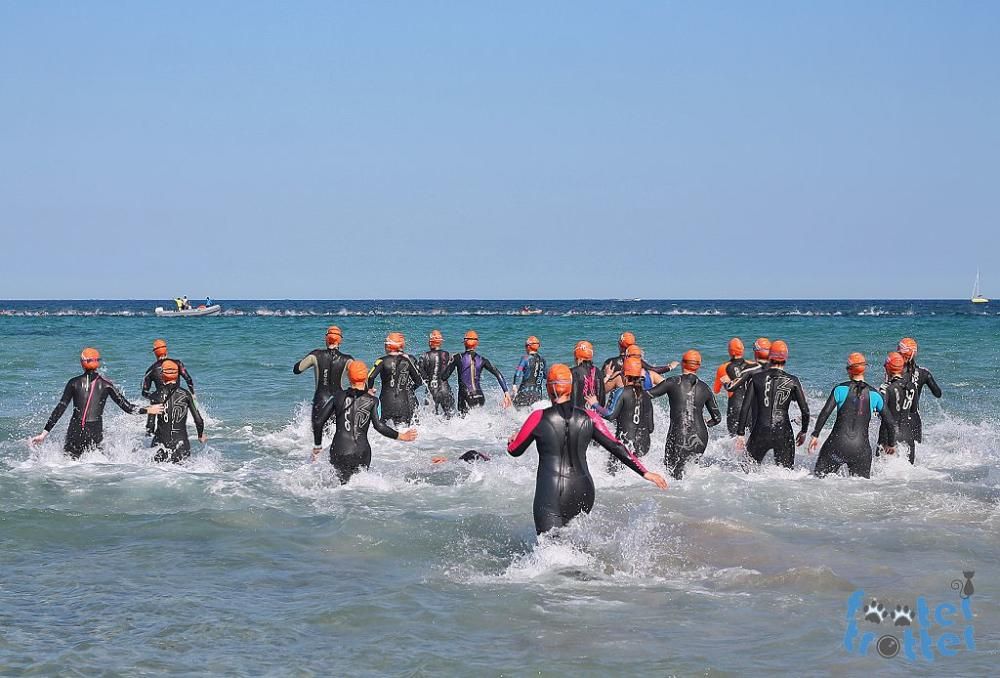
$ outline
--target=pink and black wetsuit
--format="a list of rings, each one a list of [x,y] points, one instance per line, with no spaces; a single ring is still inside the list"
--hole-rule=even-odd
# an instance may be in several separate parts
[[[127,400],[114,384],[95,371],[87,371],[67,382],[62,397],[51,414],[45,426],[45,431],[51,431],[71,402],[74,407],[64,446],[64,450],[74,459],[79,458],[86,450],[100,447],[103,441],[103,412],[108,396],[124,411],[130,414],[146,414],[147,409],[138,407]]]
[[[513,456],[521,456],[534,441],[539,455],[533,510],[536,532],[540,534],[553,528],[563,526],[581,512],[591,512],[595,495],[594,485],[587,462],[586,453],[591,441],[595,441],[638,474],[644,475],[647,471],[640,461],[623,445],[611,436],[604,423],[596,413],[573,407],[572,403],[566,402],[532,412],[513,441],[508,446],[508,452]]]
[[[583,361],[571,369],[573,381],[573,388],[571,401],[575,407],[587,409],[586,397],[592,395],[597,398],[599,405],[604,406],[606,401],[604,382],[604,376],[598,368],[590,361]]]

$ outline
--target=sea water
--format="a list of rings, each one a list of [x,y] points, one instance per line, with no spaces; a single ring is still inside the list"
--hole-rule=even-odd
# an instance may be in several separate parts
[[[896,674],[995,675],[1000,644],[1000,529],[999,311],[954,301],[557,301],[243,301],[223,302],[223,317],[161,320],[151,310],[164,302],[0,302],[0,674],[527,675],[581,675]],[[709,382],[731,336],[783,338],[790,344],[789,371],[801,377],[814,418],[853,350],[867,353],[870,383],[879,384],[883,357],[903,335],[920,341],[919,363],[931,369],[945,393],[941,401],[924,392],[925,438],[913,467],[900,458],[877,459],[871,480],[810,475],[816,457],[799,448],[794,470],[765,467],[747,475],[723,425],[714,429],[704,461],[663,492],[628,471],[611,476],[601,449],[589,453],[598,493],[593,511],[556,535],[536,539],[531,513],[536,457],[533,449],[517,460],[505,455],[505,442],[527,413],[500,410],[498,390],[487,375],[488,406],[463,419],[442,420],[422,411],[416,443],[389,442],[372,431],[373,467],[342,487],[326,463],[309,464],[312,374],[292,375],[291,364],[321,344],[328,324],[344,329],[343,350],[371,363],[388,331],[403,331],[411,353],[423,352],[430,329],[442,330],[447,350],[458,351],[466,329],[479,331],[481,351],[511,379],[526,336],[538,335],[548,362],[570,362],[575,341],[592,340],[599,361],[616,354],[619,332],[633,330],[653,363],[675,360],[689,347],[703,353],[702,378]],[[32,449],[25,440],[40,431],[87,344],[103,351],[103,371],[136,402],[153,339],[163,336],[194,377],[210,440],[182,466],[153,464],[143,438],[144,417],[127,416],[108,403],[105,448],[73,462],[61,453],[68,412],[44,444]],[[975,593],[968,602],[976,643],[949,656],[881,658],[874,646],[863,655],[844,646],[851,598],[858,590],[889,605],[962,601],[950,584],[974,570]],[[667,419],[659,400],[649,466],[662,473]],[[858,614],[857,631],[903,638],[904,627],[867,622]],[[453,459],[472,448],[493,460],[468,465]],[[544,310],[538,317],[518,315],[525,303]],[[454,461],[432,466],[434,454]]]

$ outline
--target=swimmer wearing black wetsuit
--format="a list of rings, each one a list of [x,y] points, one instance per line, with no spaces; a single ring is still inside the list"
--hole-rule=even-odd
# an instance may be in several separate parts
[[[85,370],[83,374],[68,380],[60,400],[51,413],[42,433],[32,439],[32,443],[37,444],[42,442],[52,430],[67,408],[72,403],[73,409],[63,449],[74,459],[78,459],[87,450],[99,448],[103,441],[103,413],[108,397],[125,412],[131,414],[158,414],[162,408],[158,406],[139,407],[130,402],[112,382],[98,373],[100,355],[95,349],[87,348],[81,355],[81,362]]]
[[[846,463],[850,475],[871,478],[872,450],[869,440],[869,425],[873,414],[879,413],[890,424],[887,428],[887,452],[894,452],[895,440],[895,428],[891,413],[886,410],[881,394],[864,381],[865,359],[862,354],[854,353],[848,358],[848,371],[852,379],[835,387],[818,416],[809,447],[811,452],[819,446],[819,435],[830,415],[836,410],[837,415],[832,432],[822,446],[814,471],[820,477],[839,470]]]
[[[606,396],[603,375],[593,363],[593,347],[589,341],[579,341],[574,348],[574,355],[577,364],[572,368],[572,402],[574,407],[585,409],[590,407],[587,402],[591,397],[596,399],[596,404],[603,407],[606,402]]]
[[[915,444],[922,442],[922,420],[919,411],[920,398],[924,387],[928,387],[935,398],[942,398],[942,391],[930,371],[917,365],[916,358],[918,348],[916,341],[911,338],[905,338],[899,342],[897,351],[904,357],[905,364],[902,374],[905,390],[903,395],[902,408],[908,415],[906,425],[912,438],[909,457],[912,464],[915,460]]]
[[[919,372],[922,368],[907,372],[905,359],[899,352],[890,352],[885,363],[886,381],[880,386],[879,391],[885,402],[885,408],[890,412],[895,428],[895,438],[897,446],[904,443],[908,450],[908,458],[911,464],[915,463],[915,447],[921,435],[921,421],[917,410],[920,390],[922,386]],[[889,433],[889,423],[884,417],[880,425],[878,441],[879,452],[888,447]],[[925,382],[939,398],[941,392],[933,378],[929,377]]]
[[[417,360],[417,364],[421,377],[427,388],[428,394],[434,405],[435,413],[441,412],[447,419],[452,415],[454,407],[454,397],[450,384],[444,375],[451,360],[451,354],[441,349],[443,338],[439,330],[434,330],[429,336],[429,350],[420,355]]]
[[[747,395],[743,402],[738,421],[737,434],[741,445],[751,418],[752,410],[754,424],[750,437],[745,446],[749,457],[758,464],[762,462],[768,451],[773,450],[776,464],[788,468],[794,467],[795,447],[804,443],[807,434],[810,415],[804,391],[798,378],[784,371],[784,367],[787,356],[787,347],[783,341],[775,341],[771,347],[771,366],[762,372],[758,372],[750,378]],[[797,404],[800,412],[801,423],[798,437],[794,437],[788,409],[793,401]]]
[[[649,451],[651,444],[651,435],[654,430],[653,407],[651,398],[644,388],[643,377],[629,377],[629,382],[616,393],[604,414],[605,418],[616,423],[615,437],[620,441],[638,457],[644,457]],[[622,467],[613,457],[609,462],[609,470],[613,473]]]
[[[534,441],[539,455],[533,510],[536,533],[541,534],[557,527],[562,527],[582,512],[589,513],[593,506],[595,495],[594,483],[587,464],[586,453],[591,441],[597,442],[633,471],[662,488],[666,488],[666,482],[657,474],[648,472],[639,460],[623,445],[611,437],[597,413],[576,408],[569,401],[572,379],[569,369],[564,365],[553,365],[548,374],[549,393],[555,404],[547,408],[533,411],[519,431],[508,442],[508,453],[516,457],[522,455]]]
[[[315,374],[315,389],[312,403],[311,418],[314,439],[318,440],[322,439],[322,426],[319,422],[319,414],[326,401],[336,392],[343,389],[343,376],[346,366],[353,360],[353,356],[340,352],[339,347],[342,340],[342,330],[336,326],[330,326],[327,331],[326,338],[327,349],[315,349],[293,366],[293,374],[301,374],[312,367]]]
[[[501,372],[495,368],[489,360],[477,353],[476,349],[479,343],[478,336],[475,332],[471,331],[465,334],[464,342],[466,349],[463,353],[454,355],[445,372],[444,381],[448,380],[453,372],[457,369],[459,377],[458,392],[458,411],[463,415],[467,414],[473,407],[482,407],[485,403],[485,396],[481,386],[481,375],[484,370],[492,374],[496,379],[504,395],[504,407],[508,407],[511,403],[508,386]]]
[[[382,419],[392,421],[398,424],[408,424],[412,422],[417,405],[415,391],[423,382],[413,358],[406,353],[392,352],[378,359],[374,362],[368,378],[368,387],[373,389],[376,376],[381,380],[380,402]]]
[[[178,463],[190,458],[191,450],[187,427],[187,419],[189,412],[194,420],[199,439],[204,442],[204,421],[198,409],[192,393],[179,386],[175,378],[173,382],[167,384],[153,396],[154,402],[164,406],[163,412],[155,417],[155,432],[151,446],[157,449],[153,461]]]
[[[654,398],[666,394],[669,400],[670,422],[665,448],[665,463],[672,476],[677,479],[682,478],[688,460],[700,457],[706,450],[709,438],[707,428],[721,423],[721,415],[710,387],[698,378],[695,372],[701,367],[701,355],[696,351],[687,351],[682,360],[683,374],[665,379],[647,393]],[[706,423],[702,414],[703,409],[708,409],[710,420]]]
[[[527,339],[525,346],[527,352],[521,359],[516,369],[513,381],[513,405],[519,408],[528,407],[543,399],[545,391],[545,380],[547,369],[547,364],[544,358],[537,353],[541,342],[533,336]]]
[[[728,348],[730,360],[719,366],[713,386],[713,393],[718,394],[726,387],[728,404],[726,416],[727,428],[731,436],[736,436],[739,427],[740,413],[749,384],[747,380],[739,380],[743,373],[749,369],[758,368],[756,364],[745,360],[744,355],[745,348],[743,342],[738,338],[732,338],[729,343]],[[739,382],[739,386],[730,390],[727,386]]]
[[[160,402],[155,398],[155,394],[162,390],[164,386],[162,371],[162,363],[168,359],[167,343],[162,339],[158,339],[153,342],[153,352],[157,359],[146,371],[142,382],[141,395],[152,402]],[[180,375],[187,383],[188,389],[193,397],[195,391],[193,379],[186,369],[182,361],[171,358],[171,360],[178,365]],[[152,436],[155,431],[155,416],[147,416],[146,431],[148,436]]]
[[[371,448],[368,438],[368,429],[372,425],[379,434],[391,439],[399,439],[400,433],[384,422],[383,416],[379,410],[379,399],[364,390],[351,388],[346,391],[339,391],[330,398],[321,410],[321,417],[324,424],[332,415],[336,414],[336,424],[334,437],[329,449],[330,461],[342,483],[348,482],[352,476],[362,468],[369,468],[371,461]]]
[[[634,334],[630,332],[625,332],[620,335],[618,343],[620,351],[619,355],[608,359],[603,364],[601,370],[605,381],[609,381],[622,371],[624,362],[628,356],[628,350],[630,346],[634,346],[636,342]],[[667,373],[677,366],[677,362],[661,366],[655,366],[647,362],[643,358],[643,368],[651,372],[662,375]]]

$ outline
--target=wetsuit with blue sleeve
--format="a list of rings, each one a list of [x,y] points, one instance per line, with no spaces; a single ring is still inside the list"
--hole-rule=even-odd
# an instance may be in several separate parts
[[[446,417],[451,417],[454,407],[454,395],[448,381],[444,376],[451,359],[451,353],[437,348],[432,348],[418,356],[417,365],[421,376],[427,388],[430,397],[434,404],[435,413],[440,412]]]
[[[514,407],[528,407],[545,397],[546,360],[537,353],[530,353],[523,356],[516,369],[513,381],[514,389],[516,393],[513,399]]]
[[[878,412],[887,423],[887,446],[895,446],[895,423],[879,392],[862,380],[850,380],[835,387],[818,416],[813,433],[813,437],[818,437],[829,417],[835,410],[837,414],[833,430],[822,446],[815,468],[816,475],[821,476],[837,471],[846,464],[851,475],[871,478],[872,449],[869,439],[869,426],[872,416]]]
[[[625,385],[613,393],[606,408],[599,408],[598,412],[607,419],[616,423],[616,437],[638,457],[644,457],[649,451],[651,444],[650,436],[654,429],[652,400],[642,383]],[[609,461],[609,470],[615,472],[621,468],[621,464],[613,457]]]

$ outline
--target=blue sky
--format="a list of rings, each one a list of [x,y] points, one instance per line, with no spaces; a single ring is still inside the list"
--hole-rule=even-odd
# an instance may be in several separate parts
[[[983,268],[984,292],[1000,294],[1000,190],[1000,2],[384,3],[295,2],[86,3],[25,1],[0,3],[0,223],[6,251],[0,298],[167,298],[180,293],[228,298],[551,298],[584,297],[707,298],[940,298],[968,296],[977,264]]]

